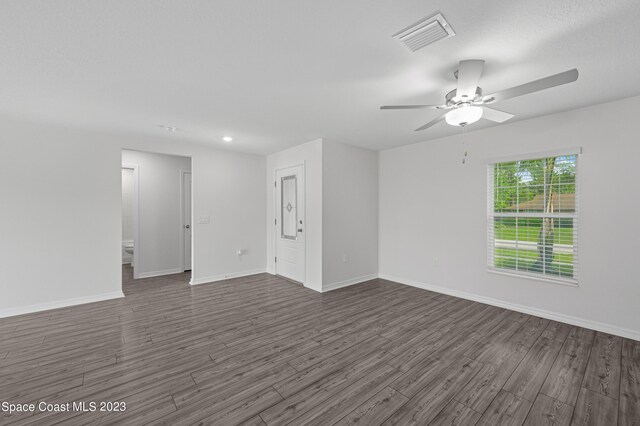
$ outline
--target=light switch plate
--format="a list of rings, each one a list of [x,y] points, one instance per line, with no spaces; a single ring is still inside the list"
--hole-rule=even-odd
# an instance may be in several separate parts
[[[210,216],[199,216],[198,221],[199,224],[209,224],[210,222]]]

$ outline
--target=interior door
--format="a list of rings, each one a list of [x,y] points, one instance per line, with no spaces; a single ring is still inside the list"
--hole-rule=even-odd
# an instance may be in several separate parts
[[[277,274],[303,284],[305,280],[305,202],[304,167],[300,165],[276,171],[275,182],[276,209],[275,228],[276,251],[275,268]]]
[[[183,172],[183,235],[184,241],[183,266],[185,271],[190,271],[192,262],[191,257],[192,224],[191,221],[191,190],[192,174],[189,172]]]

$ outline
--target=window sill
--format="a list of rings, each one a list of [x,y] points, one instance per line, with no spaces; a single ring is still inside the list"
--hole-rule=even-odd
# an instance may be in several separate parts
[[[553,278],[539,275],[535,274],[521,273],[512,272],[505,270],[487,268],[487,272],[494,274],[502,275],[533,280],[540,281],[572,287],[576,288],[579,287],[577,280],[571,279]]]

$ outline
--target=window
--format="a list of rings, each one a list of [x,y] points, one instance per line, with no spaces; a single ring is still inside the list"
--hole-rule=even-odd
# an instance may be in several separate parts
[[[578,276],[577,249],[578,208],[577,185],[577,161],[579,149],[565,154],[490,163],[488,167],[488,266],[490,271],[507,272],[525,276],[538,277],[577,284]]]
[[[281,177],[281,237],[287,239],[293,240],[297,239],[297,179],[296,175]]]

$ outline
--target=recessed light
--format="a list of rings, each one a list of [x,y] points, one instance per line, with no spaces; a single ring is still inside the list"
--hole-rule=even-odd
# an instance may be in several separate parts
[[[233,138],[229,136],[224,136],[222,139],[223,141],[228,143],[233,141]]]

